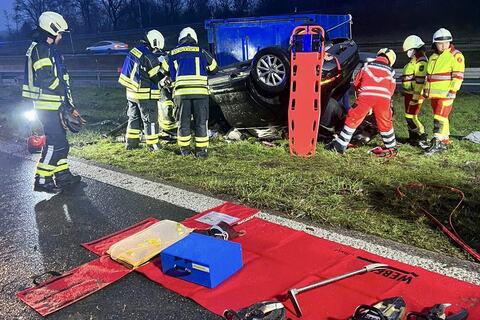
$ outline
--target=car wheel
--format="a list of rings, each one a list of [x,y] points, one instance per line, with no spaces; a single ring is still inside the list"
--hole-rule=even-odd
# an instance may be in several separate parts
[[[261,50],[255,55],[252,61],[252,66],[251,75],[256,85],[268,93],[277,93],[282,91],[287,87],[290,75],[290,64],[288,52],[282,48],[276,47],[269,47]]]

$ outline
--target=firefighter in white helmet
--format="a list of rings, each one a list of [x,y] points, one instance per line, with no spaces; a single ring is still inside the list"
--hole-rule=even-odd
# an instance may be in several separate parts
[[[405,107],[405,117],[407,122],[409,137],[409,143],[417,147],[422,141],[425,142],[427,138],[423,124],[419,120],[418,115],[422,106],[424,99],[422,95],[426,77],[427,64],[428,60],[426,56],[425,44],[419,36],[415,35],[410,35],[405,40],[403,44],[403,48],[410,60],[405,66],[403,70],[402,83]]]
[[[125,59],[118,82],[126,88],[128,124],[126,134],[126,149],[129,150],[139,148],[140,136],[143,127],[146,144],[150,151],[155,151],[159,149],[158,138],[158,107],[157,103],[160,98],[160,94],[159,83],[163,76],[160,70],[160,63],[154,52],[164,49],[164,37],[158,30],[150,30],[142,41],[129,52]]]
[[[449,115],[452,110],[454,101],[464,79],[465,61],[463,54],[452,45],[453,38],[452,35],[446,28],[441,28],[433,34],[433,48],[434,52],[430,57],[428,61],[426,82],[424,90],[424,96],[430,99],[434,114],[434,125],[433,138],[430,144],[426,150],[426,155],[430,155],[447,150],[447,146],[449,141]]]
[[[195,137],[195,156],[198,158],[204,158],[208,156],[207,149],[209,143],[208,130],[209,98],[207,74],[216,72],[218,68],[215,59],[206,51],[200,48],[198,44],[198,40],[196,32],[192,28],[188,27],[182,30],[179,35],[177,47],[168,54],[167,58],[162,64],[162,68],[165,74],[170,76],[173,83],[174,93],[173,93],[175,104],[179,110],[179,125],[178,129],[177,142],[180,147],[180,154],[187,157],[191,152],[190,146],[191,142],[191,119],[193,114]]]
[[[66,136],[66,128],[73,131],[69,123],[66,119],[66,115],[81,119],[80,115],[74,106],[71,91],[69,74],[63,62],[63,58],[57,50],[56,46],[62,38],[62,34],[68,31],[68,24],[62,16],[55,12],[48,11],[41,14],[38,21],[38,27],[34,33],[34,39],[26,54],[26,64],[22,92],[22,96],[33,101],[34,108],[42,125],[46,139],[46,143],[43,148],[41,156],[36,169],[34,185],[34,191],[53,193],[58,193],[69,186],[80,181],[82,177],[71,174],[67,161],[69,146]]]

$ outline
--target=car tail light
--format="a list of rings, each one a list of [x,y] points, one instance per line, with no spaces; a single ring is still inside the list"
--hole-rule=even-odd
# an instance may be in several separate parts
[[[128,45],[120,44],[116,44],[115,46],[114,44],[114,48],[128,48]]]

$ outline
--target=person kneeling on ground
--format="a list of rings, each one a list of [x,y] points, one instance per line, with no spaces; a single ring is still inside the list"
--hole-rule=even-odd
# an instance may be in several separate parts
[[[378,52],[375,60],[366,64],[360,71],[355,78],[354,83],[357,99],[354,105],[348,112],[343,129],[326,148],[341,153],[345,152],[356,129],[363,121],[367,114],[372,110],[385,147],[380,150],[380,154],[384,155],[396,153],[396,142],[392,119],[391,99],[396,86],[392,67],[396,60],[396,56],[393,50],[384,48]],[[377,152],[380,149],[376,148]]]

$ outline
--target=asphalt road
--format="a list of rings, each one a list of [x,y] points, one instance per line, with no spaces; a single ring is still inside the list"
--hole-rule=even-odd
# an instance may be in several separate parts
[[[95,255],[80,247],[80,243],[90,241],[129,226],[148,217],[180,221],[194,213],[192,211],[93,180],[87,179],[69,193],[54,196],[32,192],[32,179],[34,171],[34,162],[8,154],[0,152],[1,177],[0,182],[0,258],[0,319],[42,319],[39,315],[15,297],[15,293],[32,285],[32,276],[48,270],[63,272],[95,259]],[[72,305],[48,317],[48,319],[164,319],[186,320],[199,319],[219,319],[221,318],[205,310],[192,301],[167,290],[136,273],[131,273],[115,283]]]

